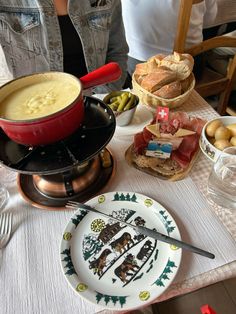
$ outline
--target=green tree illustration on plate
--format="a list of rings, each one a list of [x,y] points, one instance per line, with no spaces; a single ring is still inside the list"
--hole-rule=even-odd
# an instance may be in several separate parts
[[[127,193],[126,198],[127,201],[130,201],[131,200],[130,195],[131,194]]]
[[[128,213],[125,219],[126,222],[128,220],[137,212],[133,210],[128,210]]]
[[[168,216],[165,210],[160,210],[162,211],[159,211],[160,216],[161,214],[161,219],[166,229],[168,234],[169,234],[174,231],[176,227],[175,226],[171,226],[172,221],[168,219]]]
[[[111,299],[114,305],[119,301],[119,298],[116,296],[112,296]]]
[[[137,202],[137,198],[135,194],[134,193],[132,197],[131,198],[132,203],[133,202]]]
[[[73,216],[71,220],[72,222],[75,226],[76,228],[77,226],[80,222],[85,216],[88,212],[85,210],[80,210],[80,214],[77,214],[75,219]]]
[[[64,259],[62,259],[62,261],[66,261],[67,262],[65,266],[63,267],[68,270],[65,273],[65,275],[71,275],[76,274],[76,272],[73,265],[71,258],[70,249],[66,249],[60,253],[62,254],[60,255],[65,255]]]
[[[172,269],[173,268],[177,267],[175,263],[176,262],[171,261],[169,258],[168,261],[162,273],[158,278],[153,284],[156,284],[158,286],[163,286],[163,287],[165,286],[164,281],[165,280],[169,280],[168,274],[173,272]]]
[[[111,296],[105,295],[104,297],[104,301],[106,305],[108,304],[111,299]]]
[[[118,194],[120,193],[116,192],[113,197],[113,201],[128,201],[137,202],[137,198],[135,194],[135,193],[131,196],[128,192],[125,196],[124,193]]]
[[[113,201],[119,201],[119,195],[117,191],[114,195],[114,197]]]
[[[88,234],[90,235],[85,235],[84,239],[83,240],[83,254],[84,260],[88,260],[91,256],[97,254],[102,249],[103,245],[103,243],[95,237],[94,236],[93,234]]]
[[[97,303],[101,302],[100,301],[103,297],[103,295],[99,293],[97,293],[96,296]]]
[[[120,302],[122,308],[125,303],[126,305],[126,298],[128,297],[122,296],[124,297],[119,297],[119,300]]]
[[[121,201],[125,201],[126,199],[125,195],[122,193],[121,192],[120,199]]]
[[[127,296],[117,296],[101,294],[102,293],[97,292],[96,296],[97,304],[102,300],[104,300],[104,301],[106,305],[110,302],[112,302],[115,306],[118,302],[122,308],[125,303],[126,305],[126,302]]]

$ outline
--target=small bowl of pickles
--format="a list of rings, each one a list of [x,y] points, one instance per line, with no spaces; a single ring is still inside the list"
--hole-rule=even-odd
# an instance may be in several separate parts
[[[128,91],[113,91],[105,96],[103,100],[103,102],[109,106],[112,110],[116,118],[116,124],[121,127],[126,126],[130,124],[135,113],[137,106],[139,102],[139,98],[134,94]]]

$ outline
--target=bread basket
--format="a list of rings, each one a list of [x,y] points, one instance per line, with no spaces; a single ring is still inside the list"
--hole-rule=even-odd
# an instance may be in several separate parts
[[[132,79],[132,84],[133,88],[132,92],[138,96],[140,100],[140,104],[142,104],[146,105],[151,109],[156,110],[157,105],[158,106],[165,106],[170,108],[175,108],[180,106],[184,103],[186,102],[195,86],[195,78],[193,74],[192,72],[190,75],[188,88],[184,93],[177,97],[169,99],[162,98],[154,95],[143,88],[138,84],[135,78],[135,74],[133,74]]]

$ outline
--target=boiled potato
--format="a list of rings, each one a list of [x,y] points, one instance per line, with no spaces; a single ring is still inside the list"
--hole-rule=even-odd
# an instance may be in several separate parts
[[[229,147],[233,144],[229,144],[231,143],[227,140],[225,139],[218,139],[220,140],[216,140],[214,144],[214,145],[217,149],[222,150],[227,147]]]
[[[222,123],[221,121],[217,119],[218,120],[214,120],[207,125],[206,128],[206,134],[211,137],[214,137],[216,131],[221,125],[222,127]]]
[[[228,130],[229,129],[231,133],[231,136],[235,137],[236,135],[236,123],[232,124],[226,126]]]
[[[231,138],[231,133],[229,129],[224,126],[221,126],[217,128],[215,132],[215,137],[216,141],[219,140],[223,139],[224,140],[229,140],[230,136]]]
[[[208,140],[213,146],[215,142],[216,141],[214,137],[209,137]]]
[[[236,136],[233,136],[232,138],[231,136],[230,143],[232,146],[236,146]]]

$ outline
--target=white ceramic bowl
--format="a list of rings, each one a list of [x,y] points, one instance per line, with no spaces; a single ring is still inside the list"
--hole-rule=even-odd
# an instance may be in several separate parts
[[[199,143],[201,149],[205,156],[214,162],[218,159],[219,155],[222,154],[222,151],[218,149],[213,145],[211,144],[206,135],[206,133],[205,131],[207,126],[214,120],[221,120],[224,126],[231,124],[236,123],[236,117],[234,116],[221,116],[207,122],[203,128]]]

